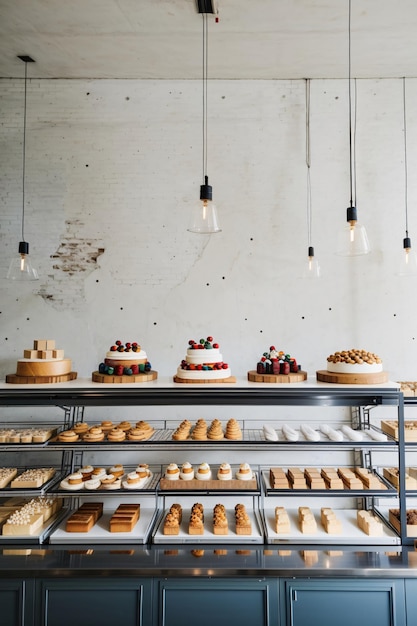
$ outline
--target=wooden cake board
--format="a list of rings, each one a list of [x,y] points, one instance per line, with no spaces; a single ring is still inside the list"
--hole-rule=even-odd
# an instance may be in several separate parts
[[[327,370],[320,370],[316,372],[318,381],[337,384],[375,384],[387,382],[389,378],[387,372],[380,372],[364,374],[352,374],[328,372]]]
[[[66,382],[77,379],[77,372],[71,372],[67,374],[47,376],[19,376],[15,374],[6,375],[6,383],[17,384],[38,384],[57,383]]]
[[[222,383],[235,383],[236,379],[233,375],[225,379],[201,379],[195,380],[178,378],[178,377],[174,375],[173,380],[175,383],[190,384],[204,384],[217,383],[215,384]]]
[[[184,480],[180,479],[176,480],[170,480],[163,477],[160,480],[160,490],[167,490],[175,491],[184,490],[221,490],[253,490],[257,489],[257,483],[256,478],[249,480],[243,481],[239,479],[221,480],[211,479],[213,480],[197,480],[199,479]]]
[[[301,382],[307,379],[307,372],[301,371],[295,373],[291,373],[287,375],[265,374],[260,374],[255,370],[253,370],[248,372],[247,376],[249,381],[253,382],[268,383],[279,383],[284,384]]]
[[[118,376],[114,375],[102,374],[100,372],[96,371],[92,373],[92,381],[100,383],[116,384],[139,383],[149,382],[156,379],[158,375],[157,371],[150,370],[149,372],[142,373],[135,375],[126,375]]]

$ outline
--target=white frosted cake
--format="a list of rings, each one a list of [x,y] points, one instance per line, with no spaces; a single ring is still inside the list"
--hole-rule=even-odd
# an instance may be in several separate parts
[[[353,374],[363,374],[378,373],[383,371],[383,364],[381,359],[376,355],[371,352],[363,350],[352,349],[351,350],[336,352],[327,358],[327,371],[332,373]]]
[[[223,363],[223,357],[219,349],[219,344],[213,342],[213,337],[209,336],[205,339],[201,339],[198,343],[193,340],[188,341],[189,346],[186,352],[186,357],[182,360],[180,365],[177,370],[176,379],[187,381],[201,381],[203,382],[207,380],[220,381],[227,379],[231,377],[231,371],[227,363]]]
[[[124,344],[118,340],[111,346],[110,350],[106,352],[104,362],[99,364],[99,373],[111,376],[114,374],[119,376],[126,375],[134,375],[151,371],[151,365],[147,358],[147,354],[137,342],[127,342]]]

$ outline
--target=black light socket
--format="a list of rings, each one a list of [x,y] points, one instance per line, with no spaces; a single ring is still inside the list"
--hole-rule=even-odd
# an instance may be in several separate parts
[[[212,188],[213,187],[208,184],[208,176],[205,176],[205,184],[200,186],[200,200],[212,200]]]
[[[18,250],[19,254],[23,254],[28,255],[29,253],[29,243],[25,241],[21,241],[20,243],[19,241],[19,246]]]
[[[348,222],[357,221],[357,211],[356,207],[352,206],[351,206],[347,208],[347,220]]]
[[[407,237],[406,236],[403,240],[403,248],[406,249],[411,249],[411,238]]]
[[[314,248],[313,246],[309,246],[308,249],[308,256],[310,257],[314,257]]]

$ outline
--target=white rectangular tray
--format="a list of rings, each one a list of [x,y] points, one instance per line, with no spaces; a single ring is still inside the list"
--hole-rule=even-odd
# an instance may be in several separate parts
[[[158,544],[173,544],[182,543],[197,544],[245,544],[254,543],[259,544],[264,542],[262,527],[257,511],[247,507],[247,512],[251,521],[252,531],[252,535],[237,535],[235,531],[234,513],[233,509],[227,509],[228,531],[228,535],[216,535],[213,533],[212,516],[212,509],[205,507],[204,533],[201,535],[190,535],[188,532],[188,523],[190,515],[190,508],[183,508],[183,514],[182,521],[178,535],[163,535],[163,525],[165,516],[169,509],[169,506],[160,517],[156,526],[153,536],[153,543]]]
[[[148,537],[156,514],[155,507],[144,507],[141,503],[140,518],[131,532],[119,533],[111,533],[109,530],[109,521],[115,509],[108,510],[104,509],[102,517],[100,518],[89,532],[82,533],[76,532],[66,532],[65,528],[67,516],[50,536],[49,541],[52,544],[109,544],[146,543]]]
[[[269,544],[292,543],[307,544],[331,544],[340,545],[347,544],[370,545],[400,545],[400,538],[391,529],[384,525],[382,536],[370,536],[365,533],[358,527],[356,519],[357,511],[353,509],[333,509],[337,517],[342,523],[342,533],[338,535],[334,534],[328,534],[321,525],[320,520],[320,509],[311,509],[314,515],[317,523],[317,532],[309,534],[303,534],[299,528],[298,519],[298,508],[294,509],[286,508],[290,521],[291,532],[287,534],[279,534],[275,532],[275,507],[271,509],[264,509],[263,513],[266,532],[266,542]]]

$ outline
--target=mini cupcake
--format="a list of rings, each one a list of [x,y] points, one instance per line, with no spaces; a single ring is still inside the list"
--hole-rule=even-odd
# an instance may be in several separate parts
[[[251,480],[253,476],[253,474],[249,464],[247,463],[241,463],[238,470],[236,473],[236,478],[240,480]]]
[[[170,463],[167,467],[165,473],[165,478],[168,480],[175,480],[179,479],[180,473],[180,471],[177,464],[175,463]]]
[[[194,470],[191,464],[188,461],[183,463],[181,468],[180,475],[180,479],[185,480],[190,480],[194,479]]]
[[[231,467],[229,463],[222,463],[219,467],[217,475],[218,480],[231,480],[232,478],[232,472]]]
[[[210,467],[208,463],[204,462],[200,464],[197,470],[196,477],[199,480],[210,480],[212,476],[211,468]]]

